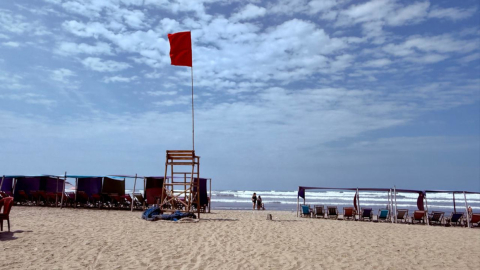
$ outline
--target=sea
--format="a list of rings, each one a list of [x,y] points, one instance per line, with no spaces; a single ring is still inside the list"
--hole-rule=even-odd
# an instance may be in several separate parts
[[[296,211],[297,207],[297,191],[282,191],[272,190],[268,191],[256,190],[214,190],[211,195],[211,208],[221,210],[247,210],[252,209],[252,205],[251,198],[254,192],[262,197],[266,210]],[[355,191],[315,191],[307,190],[305,204],[312,205],[337,206],[340,211],[345,207],[352,207],[355,194]],[[453,193],[427,193],[427,201],[428,211],[442,211],[448,214],[454,211]],[[360,201],[360,207],[368,207],[373,209],[375,214],[380,209],[386,208],[388,204],[388,196],[387,192],[374,192],[360,191],[359,195]],[[396,197],[397,209],[409,209],[409,211],[417,210],[417,193],[402,193],[398,192]],[[473,212],[480,212],[480,194],[467,194],[466,197],[468,206],[472,206]],[[465,212],[465,199],[463,194],[455,193],[455,204],[457,212]],[[299,198],[301,204],[303,204],[303,199]]]

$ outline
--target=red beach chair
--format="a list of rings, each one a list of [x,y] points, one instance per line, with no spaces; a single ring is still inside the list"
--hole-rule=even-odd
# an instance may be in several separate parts
[[[13,198],[11,197],[6,197],[8,198],[1,199],[0,202],[0,209],[3,204],[3,213],[0,213],[0,230],[3,231],[3,220],[7,220],[8,226],[8,230],[10,233],[10,227],[9,214],[13,205]]]
[[[411,222],[413,224],[415,224],[415,222],[420,223],[426,224],[425,223],[426,212],[425,211],[417,210],[418,211],[414,211]]]
[[[471,218],[470,219],[470,227],[472,227],[472,228],[476,226],[477,227],[479,227],[480,221],[480,214],[472,214]]]
[[[343,214],[344,220],[349,219],[353,220],[354,218],[355,220],[355,211],[354,207],[344,207],[343,210],[344,213]]]

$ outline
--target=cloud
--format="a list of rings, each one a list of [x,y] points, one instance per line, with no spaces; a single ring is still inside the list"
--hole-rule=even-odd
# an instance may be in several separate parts
[[[14,101],[22,101],[29,104],[33,104],[42,105],[48,107],[54,106],[56,105],[56,101],[54,100],[48,99],[41,95],[33,93],[24,93],[22,94],[0,94],[0,99],[8,99]]]
[[[66,56],[79,54],[100,55],[113,55],[112,50],[109,44],[104,42],[98,42],[94,45],[91,45],[83,43],[78,44],[71,42],[60,42],[57,46],[55,52],[58,54],[64,55]]]
[[[392,62],[391,60],[384,58],[382,59],[377,59],[368,61],[362,65],[366,67],[371,67],[376,68],[383,67],[391,64]]]
[[[267,12],[266,8],[261,7],[251,4],[247,4],[247,5],[243,7],[240,11],[234,14],[229,18],[232,20],[237,21],[254,19],[260,17],[264,17]]]
[[[175,95],[179,92],[175,91],[147,91],[146,94],[150,96],[163,96],[165,95],[170,96]]]
[[[25,89],[31,87],[27,84],[24,84],[25,80],[22,76],[15,74],[13,74],[3,70],[0,70],[0,89],[8,89],[12,90]]]
[[[123,62],[119,62],[111,60],[109,60],[103,61],[102,59],[93,57],[88,57],[81,61],[82,64],[86,67],[92,70],[102,72],[115,72],[123,70],[132,67],[128,64]]]
[[[66,84],[69,84],[70,82],[69,78],[76,76],[75,72],[72,71],[68,69],[63,68],[59,68],[61,69],[53,70],[51,73],[50,78],[55,81]]]
[[[477,8],[462,9],[458,8],[447,8],[435,7],[430,10],[428,17],[432,18],[445,19],[449,19],[454,21],[458,20],[465,19],[472,16],[476,12]]]
[[[139,77],[136,76],[128,77],[117,76],[114,76],[110,77],[104,77],[103,82],[108,83],[124,82],[128,82],[127,83],[135,80]]]
[[[11,41],[9,42],[3,42],[2,45],[8,47],[16,48],[21,46],[20,43]]]

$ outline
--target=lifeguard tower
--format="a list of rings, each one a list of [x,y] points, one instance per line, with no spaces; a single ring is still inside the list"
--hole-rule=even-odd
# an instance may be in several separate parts
[[[200,218],[199,169],[199,161],[200,157],[196,156],[194,150],[166,150],[165,174],[162,195],[159,206],[162,212],[173,212],[177,211],[186,212],[197,212],[197,217]]]

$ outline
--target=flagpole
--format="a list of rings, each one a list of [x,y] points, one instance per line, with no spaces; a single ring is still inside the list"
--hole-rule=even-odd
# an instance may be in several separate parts
[[[193,65],[192,63],[191,69],[191,73],[192,91],[192,150],[195,150],[194,143],[194,98],[193,81]]]

